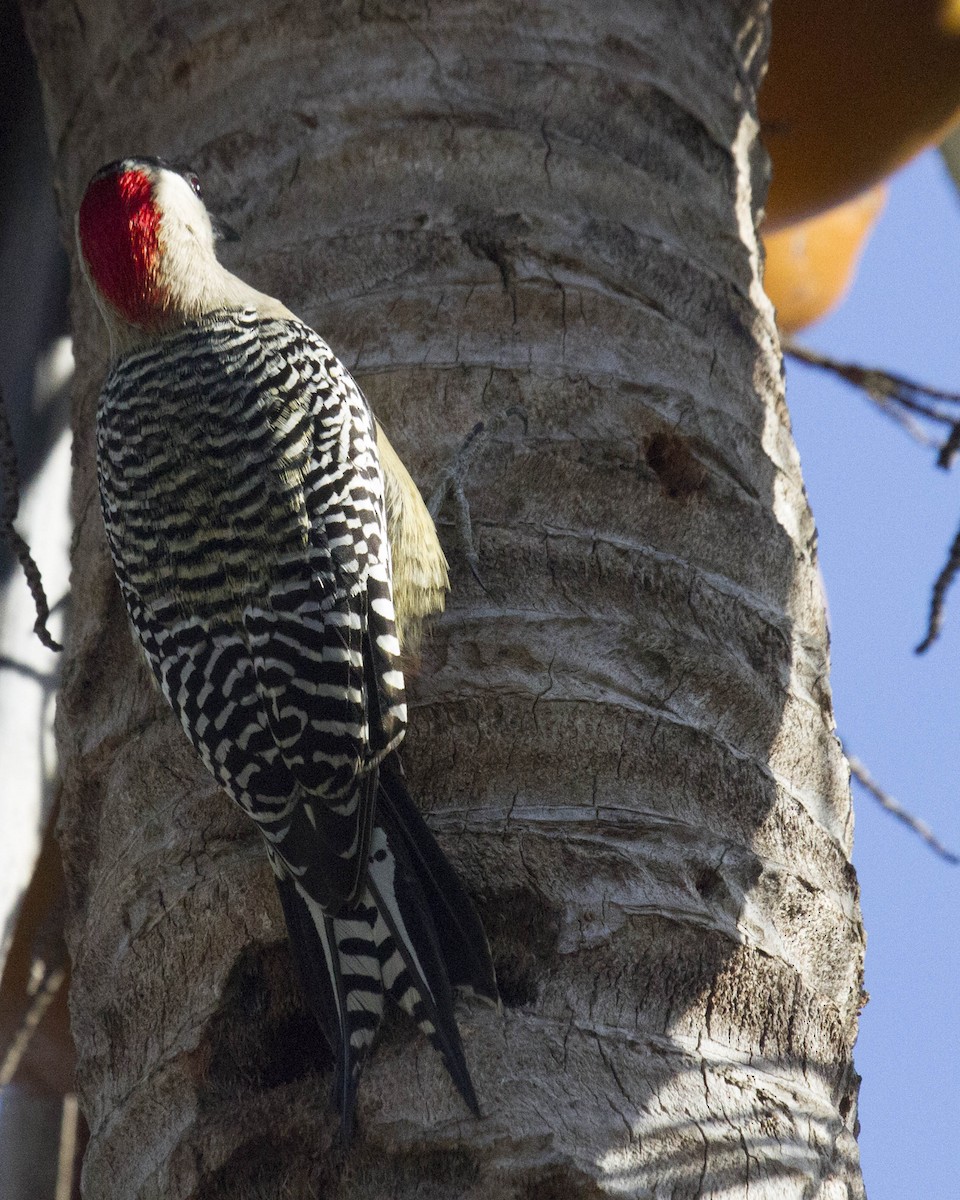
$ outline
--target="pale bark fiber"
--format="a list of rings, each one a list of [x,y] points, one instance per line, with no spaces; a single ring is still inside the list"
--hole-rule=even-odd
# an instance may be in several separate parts
[[[208,202],[244,233],[227,264],[313,322],[357,372],[392,440],[429,491],[480,418],[494,427],[466,482],[484,587],[469,575],[449,507],[441,531],[455,571],[452,603],[427,644],[405,754],[413,788],[482,907],[502,980],[505,1012],[465,1011],[465,1047],[486,1117],[470,1120],[433,1051],[398,1021],[378,1045],[361,1085],[356,1144],[338,1161],[326,1057],[294,984],[272,880],[252,830],[214,789],[154,691],[132,646],[104,546],[93,473],[92,423],[106,353],[92,301],[79,286],[73,299],[77,338],[75,623],[58,723],[66,780],[62,836],[72,902],[73,1002],[82,1102],[92,1130],[84,1181],[89,1200],[286,1197],[748,1197],[860,1197],[852,1044],[861,996],[862,930],[849,855],[852,827],[846,771],[832,729],[825,626],[812,525],[786,416],[773,316],[762,292],[755,221],[767,171],[753,114],[765,43],[763,0],[576,0],[231,4],[25,0],[27,22],[44,81],[66,236],[87,176],[104,161],[132,152],[184,157],[201,173]]]

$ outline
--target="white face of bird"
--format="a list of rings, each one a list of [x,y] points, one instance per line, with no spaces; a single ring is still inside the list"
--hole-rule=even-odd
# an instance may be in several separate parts
[[[193,172],[176,170],[154,158],[129,158],[109,164],[96,173],[87,188],[77,216],[77,236],[83,268],[111,334],[123,343],[124,328],[155,336],[222,304],[227,274],[216,260],[214,225],[200,195],[199,182]]]

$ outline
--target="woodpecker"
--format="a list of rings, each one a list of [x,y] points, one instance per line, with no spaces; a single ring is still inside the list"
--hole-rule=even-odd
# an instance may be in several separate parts
[[[422,620],[443,605],[448,573],[433,522],[415,485],[377,424],[360,389],[324,341],[277,300],[255,290],[219,264],[214,243],[224,230],[207,210],[195,173],[151,157],[110,162],[91,178],[77,216],[81,265],[109,333],[112,358],[96,411],[98,484],[108,543],[128,615],[159,685],[210,773],[261,830],[303,986],[336,1063],[334,1094],[345,1142],[350,1136],[361,1065],[382,1020],[386,997],[411,1016],[441,1056],[467,1107],[480,1114],[454,1015],[454,994],[465,991],[499,1004],[488,945],[473,904],[406,790],[397,752],[407,724],[401,655],[414,651]]]

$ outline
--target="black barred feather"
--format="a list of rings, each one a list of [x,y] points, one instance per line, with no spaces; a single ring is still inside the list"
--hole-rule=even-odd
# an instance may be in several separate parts
[[[392,754],[381,766],[378,819],[408,872],[416,880],[424,898],[424,907],[431,915],[450,986],[465,995],[475,995],[499,1007],[499,994],[483,925],[461,880],[441,849],[406,788],[399,758]]]
[[[398,763],[393,755],[382,765],[376,821],[371,840],[365,893],[348,914],[332,917],[310,901],[292,879],[277,879],[294,953],[307,995],[338,1062],[333,1094],[343,1119],[345,1137],[349,1132],[361,1066],[382,1018],[385,995],[411,1017],[439,1053],[470,1111],[480,1114],[454,1016],[454,988],[500,1004],[486,941],[471,900],[411,801],[402,780]],[[452,883],[450,894],[439,892],[438,875]],[[417,830],[417,842],[411,840],[411,826]],[[317,970],[324,961],[328,970]]]
[[[304,987],[337,1063],[336,1100],[345,1137],[349,1135],[361,1065],[380,1025],[386,996],[411,1015],[440,1054],[470,1110],[479,1111],[453,1013],[454,987],[497,1000],[487,943],[472,904],[407,794],[394,750],[405,732],[406,710],[395,623],[384,489],[373,421],[362,393],[322,339],[295,319],[265,319],[251,309],[214,313],[117,360],[103,388],[97,418],[98,468],[104,520],[119,582],[132,620],[158,681],[207,767],[263,833]]]
[[[404,857],[402,844],[391,845],[382,827],[376,827],[372,841],[368,885],[377,909],[389,932],[385,946],[391,951],[381,968],[384,989],[393,1001],[414,1020],[443,1059],[464,1100],[475,1115],[479,1116],[479,1107],[466,1064],[453,1010],[453,996],[432,917],[415,874]]]

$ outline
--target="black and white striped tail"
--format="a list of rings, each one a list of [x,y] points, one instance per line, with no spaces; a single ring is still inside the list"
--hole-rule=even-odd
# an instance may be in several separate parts
[[[350,1138],[361,1065],[382,1020],[386,996],[413,1018],[441,1056],[465,1103],[476,1116],[480,1114],[454,1015],[454,990],[469,992],[499,1004],[496,982],[484,931],[468,894],[408,795],[395,754],[381,764],[376,819],[370,843],[366,886],[357,904],[332,916],[306,895],[292,878],[277,880],[292,944],[309,1001],[332,1049],[336,1063],[335,1095],[344,1143]]]

